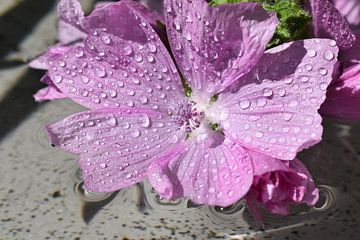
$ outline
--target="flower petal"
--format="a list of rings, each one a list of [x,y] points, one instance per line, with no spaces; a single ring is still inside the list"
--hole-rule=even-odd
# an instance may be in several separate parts
[[[49,86],[42,89],[41,89],[34,95],[35,101],[40,102],[48,100],[64,99],[66,96],[60,92],[57,88],[52,86]]]
[[[345,70],[342,76],[335,82],[329,87],[326,100],[322,106],[321,105],[320,113],[331,117],[339,119],[352,120],[360,120],[360,64],[358,64]]]
[[[135,37],[134,41],[138,41],[142,35],[138,28],[139,21],[135,21],[138,19],[134,19],[134,14],[142,17],[145,23],[149,25],[160,35],[164,35],[164,30],[159,27],[157,23],[165,21],[163,15],[155,11],[151,11],[139,3],[132,0],[123,0],[116,3],[111,3],[103,4],[99,6],[88,16],[83,20],[83,24],[87,30],[91,29],[95,29],[106,28],[115,35],[130,40],[130,38]]]
[[[212,95],[224,89],[243,75],[249,72],[261,57],[267,44],[271,39],[276,28],[278,22],[275,14],[266,12],[259,4],[253,3],[243,3],[227,5],[223,5],[216,7],[209,7],[205,0],[180,1],[170,0],[165,0],[164,6],[168,37],[175,58],[182,73],[194,91],[199,92],[197,95],[202,94]]]
[[[59,20],[58,27],[58,39],[61,44],[67,44],[75,42],[83,39],[86,37],[86,33],[85,33],[72,25],[62,20]]]
[[[155,171],[155,176],[152,180],[153,185],[157,191],[161,190],[160,186],[153,183],[159,180],[163,182],[163,179],[171,179],[171,184],[164,183],[167,188],[168,193],[177,193],[177,198],[181,193],[185,197],[189,198],[194,202],[198,204],[204,204],[226,206],[233,204],[247,193],[252,183],[253,178],[253,174],[251,162],[245,150],[234,141],[226,138],[223,143],[213,147],[213,142],[207,138],[203,138],[199,136],[192,140],[188,140],[187,146],[178,158],[171,159],[167,169],[157,176]],[[173,198],[172,195],[166,194],[161,195],[166,198]],[[163,178],[165,173],[168,178]]]
[[[313,145],[321,140],[322,131],[321,118],[317,111],[325,99],[327,87],[331,81],[338,51],[334,40],[320,39],[310,39],[312,40],[299,41],[281,45],[268,51],[251,73],[240,79],[237,84],[231,92],[220,94],[218,100],[215,104],[212,118],[219,121],[225,133],[230,135],[239,140],[244,147],[277,158],[285,160],[292,160],[298,152]]]
[[[346,19],[349,23],[350,24],[354,26],[358,26],[360,23],[360,1],[358,0],[332,0],[332,1],[335,6],[339,11],[342,15],[344,15]]]
[[[360,64],[360,33],[357,33],[356,36],[356,40],[354,44],[351,48],[343,50],[340,52],[339,59],[344,68],[347,68],[355,64]]]
[[[270,172],[281,171],[289,171],[289,162],[287,161],[282,161],[254,151],[248,150],[247,151],[252,161],[253,165],[254,172],[254,176],[260,176]]]
[[[254,167],[254,182],[252,187],[246,198],[253,203],[249,205],[249,206],[256,215],[257,218],[262,219],[262,214],[258,211],[256,202],[254,203],[255,199],[259,202],[264,204],[267,209],[272,213],[276,214],[285,215],[289,214],[289,205],[292,203],[305,203],[312,206],[316,203],[319,197],[319,192],[315,185],[309,172],[300,160],[296,159],[289,161],[282,161],[278,159],[268,157],[255,152],[249,151]],[[266,169],[262,166],[268,166]]]
[[[36,69],[47,70],[49,69],[49,60],[50,62],[52,58],[55,58],[60,56],[67,52],[69,49],[69,47],[65,46],[55,45],[47,50],[47,51],[31,61],[29,64],[29,67]]]
[[[117,107],[121,106],[130,107],[137,106],[168,111],[169,106],[175,106],[180,99],[184,96],[180,78],[170,56],[165,47],[150,25],[134,10],[121,2],[107,5],[93,13],[84,23],[90,33],[84,41],[85,47],[73,47],[65,54],[52,63],[49,73],[55,84],[64,94],[81,104],[90,108]]]
[[[320,37],[331,38],[335,39],[339,47],[345,49],[351,47],[355,42],[356,38],[349,26],[344,17],[335,7],[329,0],[311,0],[310,2],[311,10],[313,18],[313,28],[315,37]]]
[[[82,21],[83,21],[84,17],[84,13],[78,0],[61,0],[58,5],[57,8],[60,19],[69,24],[85,32]]]
[[[173,150],[184,138],[170,122],[170,117],[166,114],[162,114],[144,109],[138,109],[134,108],[128,109],[120,108],[110,109],[101,109],[84,112],[72,115],[57,123],[46,126],[52,143],[68,151],[80,155],[79,163],[83,172],[86,186],[90,191],[103,192],[114,191],[133,184],[144,179],[148,167],[153,161],[167,157],[171,158]]]

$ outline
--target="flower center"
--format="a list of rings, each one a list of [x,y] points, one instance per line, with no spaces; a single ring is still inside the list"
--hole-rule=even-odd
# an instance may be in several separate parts
[[[180,127],[185,126],[185,129],[186,133],[190,133],[197,128],[199,128],[201,122],[205,116],[205,113],[202,111],[198,111],[196,107],[196,102],[188,100],[184,100],[180,102],[179,102],[176,108],[172,117],[171,121]]]

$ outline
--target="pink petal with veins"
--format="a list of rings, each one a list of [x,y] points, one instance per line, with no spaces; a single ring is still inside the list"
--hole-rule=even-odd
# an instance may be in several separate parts
[[[220,94],[218,101],[214,104],[219,110],[213,114],[220,116],[224,132],[239,140],[244,147],[248,148],[279,159],[288,160],[293,160],[298,152],[319,142],[322,135],[321,117],[317,111],[325,99],[327,87],[331,82],[338,51],[334,41],[325,39],[309,39],[311,40],[300,41],[284,44],[275,48],[268,50],[259,63],[249,74],[239,80],[238,84],[233,86],[232,92]]]
[[[163,114],[146,109],[130,108],[107,108],[78,113],[68,117],[61,121],[47,126],[47,130],[54,145],[71,152],[80,155],[79,163],[82,170],[86,186],[89,190],[99,192],[108,192],[117,190],[131,185],[142,180],[146,177],[146,171],[150,164],[157,160],[171,157],[177,145],[181,144],[185,136],[177,131],[177,127],[170,124],[170,118],[167,114]]]
[[[223,5],[216,7],[209,7],[207,2],[203,0],[183,1],[165,0],[164,7],[168,37],[172,51],[180,69],[185,78],[196,93],[205,97],[209,97],[223,90],[230,85],[240,77],[249,72],[261,57],[267,44],[271,39],[274,33],[278,23],[275,13],[267,13],[259,4],[253,3],[243,3],[227,5]]]

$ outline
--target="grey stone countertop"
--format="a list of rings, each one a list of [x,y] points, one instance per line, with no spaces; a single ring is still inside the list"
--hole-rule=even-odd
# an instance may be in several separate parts
[[[169,202],[159,199],[146,182],[111,194],[98,194],[85,191],[82,187],[81,173],[78,169],[75,156],[51,146],[43,129],[44,124],[59,120],[72,113],[79,111],[83,108],[69,100],[36,103],[31,96],[43,86],[39,81],[43,72],[29,69],[25,64],[56,41],[56,27],[55,1],[45,0],[0,0],[0,240],[27,239],[41,240],[46,239],[83,239],[87,240],[100,239],[270,239],[326,239],[330,240],[345,239],[360,239],[360,143],[360,124],[341,123],[326,120],[324,142],[302,153],[300,157],[310,169],[321,192],[321,199],[315,208],[301,206],[294,208],[290,216],[284,217],[265,215],[266,222],[264,230],[254,221],[245,204],[241,201],[228,208],[221,208],[197,205],[185,199]],[[93,1],[82,1],[88,12],[91,8]]]

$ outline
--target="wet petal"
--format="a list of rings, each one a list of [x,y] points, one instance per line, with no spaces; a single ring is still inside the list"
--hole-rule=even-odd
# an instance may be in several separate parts
[[[297,159],[290,161],[282,161],[278,159],[267,157],[261,154],[254,152],[249,152],[254,165],[254,174],[255,176],[253,185],[247,197],[253,201],[256,200],[264,205],[271,213],[283,215],[287,215],[289,212],[289,208],[290,204],[294,204],[305,203],[312,206],[317,202],[319,195],[312,178],[305,166]],[[261,219],[262,217],[255,204],[254,203],[250,205],[257,218]],[[269,166],[267,172],[262,166]]]
[[[344,68],[347,68],[355,64],[360,64],[360,33],[357,33],[356,36],[356,40],[354,44],[351,48],[343,50],[340,52],[339,59]]]
[[[158,24],[159,22],[163,23],[164,19],[163,15],[155,11],[151,11],[142,5],[132,0],[122,0],[121,2],[115,3],[109,3],[103,4],[96,8],[89,16],[84,19],[84,25],[87,30],[92,29],[99,29],[106,28],[115,35],[130,40],[139,41],[140,38],[144,36],[138,28],[139,28],[137,19],[134,19],[134,14],[142,17],[144,21],[149,25],[159,34],[164,34],[163,29],[160,28]]]
[[[259,4],[253,3],[244,3],[228,5],[223,5],[216,7],[209,7],[205,0],[180,1],[170,0],[165,0],[164,7],[169,41],[175,58],[182,73],[195,92],[202,91],[196,94],[212,95],[224,89],[241,76],[249,72],[261,57],[267,44],[272,37],[278,22],[275,14],[266,12]]]
[[[335,39],[339,47],[345,49],[351,47],[355,42],[356,37],[349,27],[349,26],[344,17],[335,7],[329,0],[311,0],[310,2],[313,19],[313,29],[315,37],[319,37],[330,38]]]
[[[57,8],[60,19],[69,24],[79,29],[80,30],[84,30],[82,20],[83,22],[84,17],[84,13],[78,0],[61,0],[58,5]]]
[[[240,140],[242,145],[248,148],[273,157],[285,160],[292,160],[298,152],[313,145],[321,140],[322,131],[321,118],[317,111],[325,99],[327,87],[332,79],[332,74],[336,61],[338,50],[334,40],[318,39],[299,41],[279,46],[268,51],[251,73],[240,79],[237,86],[228,93],[220,94],[218,101],[214,105],[213,118],[215,122],[220,122],[224,132]]]
[[[48,70],[49,68],[49,60],[50,62],[52,58],[55,58],[61,56],[69,50],[70,48],[66,46],[56,45],[47,50],[46,52],[42,54],[38,57],[34,59],[29,63],[29,67],[36,69]]]
[[[97,10],[84,22],[90,33],[84,41],[85,47],[75,47],[52,63],[49,73],[55,84],[64,94],[83,105],[90,108],[117,107],[139,107],[166,110],[171,106],[175,106],[180,99],[184,96],[180,78],[169,54],[160,39],[146,20],[133,9],[120,2],[112,4]],[[95,30],[90,27],[97,27]]]
[[[40,90],[34,95],[35,101],[40,102],[48,100],[50,100],[63,99],[67,97],[62,93],[55,87],[51,86],[49,86]]]
[[[247,193],[252,183],[253,175],[251,162],[245,150],[238,145],[234,140],[225,139],[223,143],[214,146],[214,142],[209,137],[200,135],[189,141],[187,146],[183,152],[178,158],[171,160],[168,167],[171,172],[168,176],[175,178],[172,182],[176,190],[183,193],[184,197],[190,198],[194,202],[198,204],[204,204],[226,206],[233,204]]]
[[[83,39],[86,37],[86,33],[83,32],[79,30],[79,29],[64,21],[60,20],[58,24],[58,39],[61,44],[67,44],[75,42]]]
[[[358,64],[345,70],[342,76],[335,82],[329,87],[326,100],[322,106],[321,105],[320,113],[324,115],[339,119],[352,120],[360,120],[360,64]]]
[[[80,156],[79,164],[83,172],[86,186],[89,190],[99,192],[105,192],[114,191],[133,184],[144,179],[149,165],[156,160],[172,156],[172,152],[176,145],[181,144],[184,135],[179,135],[177,129],[171,125],[169,116],[148,110],[140,109],[127,109],[119,108],[113,109],[112,108],[84,112],[72,115],[57,123],[46,126],[52,141],[55,145]]]
[[[339,11],[342,15],[344,15],[346,19],[349,23],[350,24],[356,27],[357,26],[360,24],[360,1],[358,0],[332,0],[332,1],[335,6]]]

